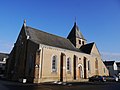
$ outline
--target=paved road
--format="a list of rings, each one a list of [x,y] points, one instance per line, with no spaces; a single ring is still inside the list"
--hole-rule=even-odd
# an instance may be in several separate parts
[[[93,83],[70,83],[65,85],[61,85],[47,84],[34,85],[32,84],[22,84],[13,82],[3,81],[0,80],[0,90],[120,90],[120,82],[116,83],[117,82],[109,82],[101,83],[97,82]]]

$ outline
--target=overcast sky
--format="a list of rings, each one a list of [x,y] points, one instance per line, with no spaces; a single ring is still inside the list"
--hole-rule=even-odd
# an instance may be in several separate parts
[[[111,55],[116,54],[120,56],[120,0],[1,0],[0,3],[0,52],[5,52],[9,53],[11,50],[16,40],[22,26],[24,18],[27,22],[27,25],[44,31],[64,37],[68,37],[67,36],[73,26],[76,16],[77,25],[79,26],[80,30],[81,31],[88,42],[94,42],[96,43],[99,50],[102,54],[106,54],[107,53]]]

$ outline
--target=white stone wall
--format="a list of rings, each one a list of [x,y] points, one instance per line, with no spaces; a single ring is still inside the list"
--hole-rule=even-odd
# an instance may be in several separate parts
[[[86,67],[87,73],[86,71],[87,78],[92,76],[96,74],[95,71],[95,62],[96,58],[98,59],[99,63],[98,69],[99,73],[99,75],[108,75],[108,71],[102,61],[100,57],[98,57],[91,55],[83,53],[67,50],[53,47],[44,45],[40,45],[41,50],[40,59],[40,67],[39,71],[40,69],[39,73],[40,81],[38,82],[44,82],[55,81],[59,81],[60,79],[60,63],[61,57],[60,59],[61,53],[64,53],[65,54],[64,67],[64,72],[65,70],[64,74],[63,79],[64,77],[64,81],[71,81],[75,80],[73,78],[74,74],[73,76],[74,72],[73,74],[73,61],[74,55],[77,56],[76,74],[76,79],[79,80],[80,80],[80,77],[77,76],[79,76],[78,73],[79,71],[78,70],[80,66],[82,67],[81,78],[81,79],[84,78],[84,64],[83,60],[85,56],[86,58]],[[56,55],[57,57],[57,70],[56,72],[52,72],[52,65],[51,67],[52,63],[51,65],[52,56],[53,56]],[[66,65],[67,58],[71,58],[71,71],[69,72],[67,72]],[[88,72],[88,61],[90,61],[90,69]],[[104,69],[103,69],[104,67],[106,71],[104,74]]]

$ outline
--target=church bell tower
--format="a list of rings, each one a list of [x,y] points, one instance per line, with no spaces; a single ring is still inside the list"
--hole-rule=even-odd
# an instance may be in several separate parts
[[[68,36],[67,39],[69,39],[76,48],[80,48],[81,46],[86,44],[86,39],[84,38],[77,25],[76,22],[75,22],[73,27]]]

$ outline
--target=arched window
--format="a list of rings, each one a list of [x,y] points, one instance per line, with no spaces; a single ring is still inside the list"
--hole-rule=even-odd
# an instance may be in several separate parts
[[[96,57],[95,64],[95,68],[98,69],[98,61]]]
[[[88,62],[88,70],[89,72],[91,68],[90,67],[90,59]]]
[[[98,68],[98,61],[97,57],[95,61],[95,65],[96,75],[100,74],[99,73]]]
[[[79,44],[81,44],[81,40],[79,40]]]
[[[56,72],[57,70],[57,56],[53,56],[52,59],[52,72]]]
[[[67,58],[67,71],[70,71],[71,69],[71,59],[69,58]]]
[[[82,41],[82,45],[84,45],[84,41]]]

